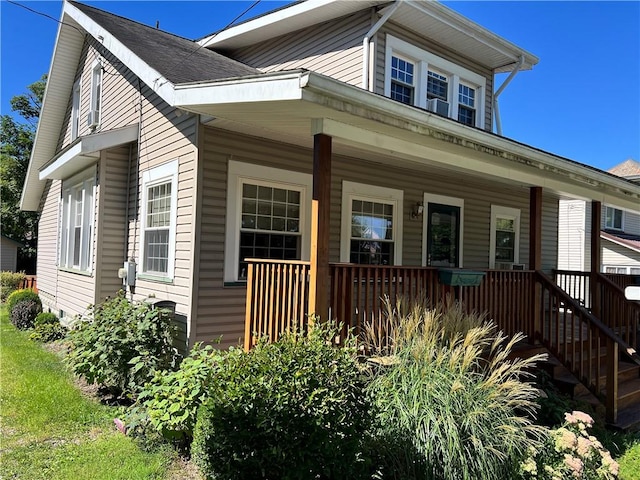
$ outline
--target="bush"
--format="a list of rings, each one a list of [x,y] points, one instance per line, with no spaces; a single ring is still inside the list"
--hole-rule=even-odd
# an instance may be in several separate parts
[[[30,289],[22,289],[15,291],[8,296],[6,304],[7,304],[7,310],[10,316],[14,307],[20,302],[30,300],[36,302],[40,307],[40,311],[42,311],[42,304],[40,299],[37,293]]]
[[[166,310],[153,308],[150,304],[129,302],[121,290],[117,296],[89,309],[89,320],[79,322],[69,335],[71,347],[67,360],[73,372],[83,377],[91,384],[97,384],[117,395],[135,397],[139,390],[160,370],[174,370],[179,360],[178,352],[172,345],[173,329],[170,316]]]
[[[544,444],[540,448],[531,450],[531,455],[521,465],[522,479],[554,480],[558,478],[575,478],[583,480],[608,480],[617,478],[619,467],[610,454],[602,445],[595,436],[589,434],[588,430],[594,425],[591,417],[583,412],[575,411],[565,414],[565,422],[563,426],[553,430]]]
[[[390,323],[396,326],[387,351],[392,352],[388,357],[375,360],[372,379],[367,389],[377,415],[373,450],[379,454],[380,475],[386,479],[466,479],[513,478],[520,461],[527,453],[529,447],[539,445],[545,430],[533,424],[537,391],[534,386],[520,380],[541,356],[512,360],[507,359],[514,344],[523,338],[519,335],[509,340],[490,322],[482,322],[482,316],[465,314],[460,303],[451,303],[445,311],[431,310],[418,303],[407,309],[402,301],[393,309],[388,307]],[[460,325],[464,333],[456,333],[451,324]]]
[[[191,444],[198,406],[207,399],[207,391],[222,357],[222,353],[208,346],[197,343],[192,348],[188,356],[182,361],[178,370],[174,372],[157,371],[154,377],[141,391],[138,400],[146,410],[151,424],[163,437],[176,443],[182,448],[186,448]]]
[[[24,272],[18,272],[2,271],[0,274],[0,302],[5,302],[10,294],[19,288],[22,281],[25,280],[26,276]]]
[[[365,464],[362,457],[365,433],[370,423],[369,405],[363,393],[364,380],[360,373],[353,339],[348,339],[344,348],[335,348],[332,341],[339,331],[334,325],[317,324],[308,334],[290,333],[271,345],[263,339],[249,354],[235,348],[227,352],[208,393],[209,398],[199,409],[194,434],[192,453],[194,460],[208,478],[241,479],[357,479]]]
[[[12,324],[17,328],[21,330],[25,330],[33,328],[35,319],[42,309],[41,304],[32,300],[22,300],[13,306],[10,317]]]
[[[29,335],[31,340],[45,343],[50,342],[64,338],[66,335],[66,328],[60,324],[59,320],[55,314],[46,312],[41,312],[35,319],[34,331]]]

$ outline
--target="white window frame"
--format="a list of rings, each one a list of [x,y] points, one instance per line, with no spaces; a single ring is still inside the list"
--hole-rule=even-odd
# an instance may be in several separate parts
[[[91,80],[91,100],[90,104],[91,106],[90,111],[98,111],[98,126],[100,125],[102,117],[102,97],[104,85],[103,84],[104,77],[103,72],[103,66],[101,61],[97,60],[92,63]],[[97,92],[98,88],[98,84],[100,86],[99,93]]]
[[[87,273],[93,273],[93,248],[95,229],[96,181],[96,167],[94,166],[62,182],[60,201],[60,213],[58,243],[58,268],[66,270]],[[72,196],[80,188],[82,192],[82,206],[79,260],[79,264],[74,264],[74,256],[75,242],[71,231],[77,227],[74,221],[77,217],[77,213],[71,214],[74,201]]]
[[[496,251],[496,228],[497,218],[504,218],[514,220],[515,235],[514,256],[513,264],[517,264],[520,263],[519,259],[520,249],[520,239],[521,233],[520,229],[521,223],[521,210],[514,208],[496,205],[491,205],[490,239],[489,258],[489,268],[495,268],[496,261],[495,257]]]
[[[615,273],[613,272],[606,272],[609,268],[618,270],[621,269],[625,269],[625,272],[622,274],[629,275],[638,275],[634,273],[631,273],[631,269],[640,269],[640,265],[632,266],[618,265],[614,265],[606,264],[608,265],[603,265],[602,270],[603,273]],[[614,272],[617,273],[621,273],[619,272]]]
[[[606,229],[614,230],[619,231],[624,231],[625,218],[625,214],[624,210],[615,207],[609,206],[605,206],[604,218],[605,228]],[[608,215],[607,214],[610,209],[615,213],[615,211],[621,211],[621,224],[619,228],[614,225],[607,224],[607,219]],[[611,218],[616,218],[613,214]]]
[[[79,134],[80,124],[80,110],[81,88],[81,81],[79,78],[73,85],[72,101],[71,122],[71,141],[73,141],[77,138]]]
[[[360,200],[391,204],[393,205],[393,232],[394,254],[394,265],[398,266],[402,264],[403,224],[403,200],[404,192],[401,190],[348,181],[344,180],[342,185],[341,224],[340,247],[340,261],[344,263],[350,263],[351,226],[352,206],[352,200]]]
[[[423,196],[423,205],[422,248],[422,266],[427,266],[427,236],[429,203],[460,207],[460,228],[459,251],[459,262],[458,267],[462,268],[464,264],[463,262],[464,246],[464,199],[460,198],[428,193],[425,192]]]
[[[448,76],[449,117],[457,121],[459,101],[458,102],[459,84],[462,83],[476,90],[476,112],[475,127],[484,128],[484,114],[486,95],[486,78],[463,67],[391,35],[387,34],[386,39],[384,96],[390,97],[391,85],[391,56],[403,57],[415,61],[414,76],[414,106],[427,109],[427,73],[429,69]]]
[[[178,158],[166,163],[145,171],[142,173],[142,201],[140,227],[141,231],[139,241],[139,276],[155,278],[166,280],[173,280],[175,267],[176,237],[177,209],[178,173],[179,163]],[[155,186],[171,182],[171,194],[168,259],[166,273],[145,270],[145,236],[147,217],[147,205],[149,189]]]
[[[301,236],[301,260],[306,261],[310,260],[311,216],[311,203],[313,176],[309,174],[231,160],[228,161],[226,228],[225,241],[224,283],[246,282],[239,278],[240,233],[242,224],[242,184],[247,183],[258,185],[264,185],[291,190],[296,190],[300,192],[300,210],[299,229]]]

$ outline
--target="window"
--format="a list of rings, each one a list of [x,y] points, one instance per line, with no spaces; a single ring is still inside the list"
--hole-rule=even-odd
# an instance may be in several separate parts
[[[287,260],[308,260],[310,252],[310,193],[312,189],[312,175],[233,161],[229,161],[229,167],[227,201],[227,221],[225,255],[225,282],[243,282],[247,280],[248,268],[245,259],[252,258]]]
[[[174,160],[143,173],[143,193],[142,230],[140,250],[141,264],[141,273],[162,278],[172,279],[175,260],[175,239],[177,200],[177,184],[178,160]]]
[[[520,216],[520,210],[518,209],[492,205],[491,210],[490,254],[490,259],[489,264],[490,268],[498,268],[503,269],[510,268],[511,263],[519,263]]]
[[[640,267],[624,266],[604,266],[602,270],[606,273],[620,274],[631,275],[640,275]]]
[[[74,83],[73,87],[72,100],[71,125],[71,141],[75,140],[78,136],[79,132],[80,110],[80,79]]]
[[[385,95],[395,100],[445,115],[467,125],[482,127],[486,78],[452,62],[417,47],[390,35],[386,37]],[[411,61],[405,59],[411,57]]]
[[[91,169],[63,182],[61,201],[60,243],[59,248],[59,267],[88,272],[92,270],[92,255],[94,206],[95,168]]]
[[[91,110],[90,115],[93,115],[89,122],[89,126],[97,127],[100,122],[102,83],[102,64],[98,61],[96,61],[93,66],[92,73],[91,96]]]
[[[400,265],[402,260],[402,211],[403,191],[345,181],[343,181],[342,208],[341,249],[341,262],[383,265]]]
[[[622,210],[607,206],[605,210],[605,229],[623,230],[623,212]]]

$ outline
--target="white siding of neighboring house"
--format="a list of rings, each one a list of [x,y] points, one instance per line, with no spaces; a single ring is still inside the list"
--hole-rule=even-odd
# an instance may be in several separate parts
[[[640,267],[640,252],[635,251],[605,239],[602,239],[602,262],[603,266],[627,266]]]
[[[228,159],[306,173],[312,173],[312,154],[311,150],[235,134],[208,127],[204,129],[202,153],[203,162],[202,209],[199,237],[200,241],[197,312],[195,341],[212,341],[223,335],[222,346],[236,343],[243,337],[246,288],[239,286],[224,286],[225,233],[227,173]],[[340,253],[341,199],[343,180],[399,189],[404,191],[403,265],[422,265],[422,219],[411,220],[410,213],[415,203],[423,200],[423,192],[464,198],[465,211],[464,226],[464,266],[468,268],[487,268],[489,263],[490,215],[492,204],[521,208],[520,263],[528,264],[529,220],[529,189],[499,184],[475,178],[426,170],[417,171],[399,167],[372,163],[365,160],[334,155],[332,163],[330,261],[339,262]],[[557,238],[557,198],[545,193],[543,197],[543,267],[548,270],[555,268],[557,261],[555,245]]]
[[[559,207],[558,236],[558,269],[565,270],[584,271],[589,269],[589,265],[586,261],[585,254],[585,250],[587,246],[585,243],[585,228],[587,221],[590,222],[586,217],[586,202],[579,200],[561,200]]]

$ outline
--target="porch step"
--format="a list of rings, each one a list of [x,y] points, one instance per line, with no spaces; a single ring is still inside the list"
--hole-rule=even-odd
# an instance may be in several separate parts
[[[640,406],[640,378],[636,378],[634,379],[625,381],[620,383],[618,387],[618,407],[619,411],[631,406]]]

